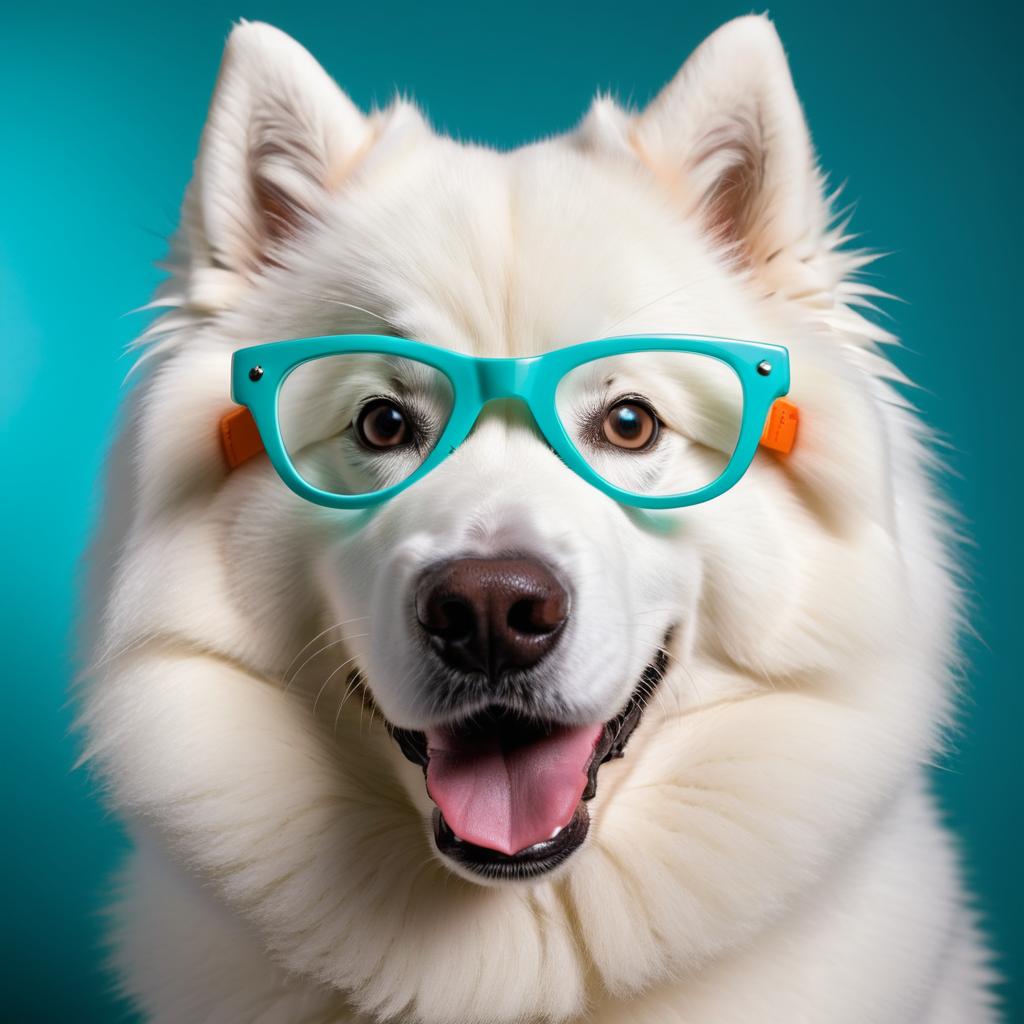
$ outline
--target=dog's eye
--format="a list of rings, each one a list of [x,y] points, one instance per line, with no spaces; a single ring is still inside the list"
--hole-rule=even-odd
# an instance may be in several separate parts
[[[382,398],[371,401],[364,406],[356,418],[355,427],[356,436],[365,447],[375,450],[386,450],[400,447],[411,442],[413,435],[408,416],[402,408],[392,400]]]
[[[650,407],[638,400],[630,398],[618,401],[606,411],[602,425],[602,432],[605,440],[616,447],[633,451],[643,450],[652,446],[657,439],[660,425],[657,417]]]

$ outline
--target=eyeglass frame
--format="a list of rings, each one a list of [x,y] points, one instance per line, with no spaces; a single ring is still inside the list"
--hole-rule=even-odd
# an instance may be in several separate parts
[[[751,465],[773,403],[788,393],[790,385],[789,352],[779,345],[700,335],[627,335],[579,343],[524,357],[478,357],[406,338],[382,335],[346,334],[270,342],[235,350],[231,361],[231,399],[250,410],[270,461],[284,483],[297,495],[316,504],[333,509],[364,509],[391,499],[438,467],[468,436],[488,403],[509,398],[524,402],[547,443],[569,469],[615,501],[637,508],[662,510],[692,506],[716,498],[738,483]],[[678,352],[707,356],[725,363],[736,373],[742,388],[742,422],[736,446],[724,470],[715,480],[697,490],[671,495],[642,495],[617,487],[598,474],[583,457],[557,414],[556,397],[559,384],[570,371],[599,359],[642,352]],[[278,414],[280,391],[290,373],[304,363],[333,355],[377,354],[417,361],[440,372],[452,387],[453,403],[446,425],[425,460],[406,479],[382,490],[349,496],[319,489],[304,479],[296,469],[282,439]]]

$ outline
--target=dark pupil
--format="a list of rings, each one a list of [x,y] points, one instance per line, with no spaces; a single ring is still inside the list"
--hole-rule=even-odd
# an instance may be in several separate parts
[[[405,423],[403,415],[399,409],[391,405],[382,405],[370,415],[370,434],[375,441],[393,441],[402,435]]]
[[[632,440],[640,436],[643,430],[643,423],[637,406],[626,405],[618,407],[615,411],[614,429],[616,433],[625,439]]]

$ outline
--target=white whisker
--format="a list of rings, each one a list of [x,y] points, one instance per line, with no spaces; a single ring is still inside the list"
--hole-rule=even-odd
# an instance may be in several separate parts
[[[310,662],[325,651],[333,647],[351,640],[369,637],[369,633],[343,636],[322,646],[306,658],[296,671],[292,675],[291,679],[286,681],[284,691],[287,693],[290,687]]]
[[[619,325],[641,312],[679,293],[693,288],[692,282],[674,288],[666,293],[639,306],[622,316],[611,324],[606,326],[604,336],[609,336],[609,332]]]
[[[319,701],[330,682],[345,666],[356,660],[355,655],[340,664],[327,676],[320,688],[313,703],[313,714],[315,715]]]
[[[358,305],[331,297],[331,296],[299,290],[299,293],[317,301],[325,302],[329,304],[351,309],[365,314],[378,320],[385,324],[390,330],[400,333],[398,327],[382,315]]]
[[[316,635],[298,650],[292,660],[286,668],[282,676],[283,680],[287,680],[289,672],[305,651],[314,643],[332,631],[352,623],[366,619],[369,617],[364,615],[339,622],[329,626]]]

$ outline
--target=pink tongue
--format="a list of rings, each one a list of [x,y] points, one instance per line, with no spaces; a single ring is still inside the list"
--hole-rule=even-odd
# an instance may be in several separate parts
[[[503,745],[501,734],[466,737],[444,730],[427,730],[427,789],[454,834],[465,841],[510,855],[549,838],[570,821],[587,784],[587,767],[602,729],[602,725],[579,727],[560,727],[523,745]]]

